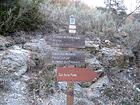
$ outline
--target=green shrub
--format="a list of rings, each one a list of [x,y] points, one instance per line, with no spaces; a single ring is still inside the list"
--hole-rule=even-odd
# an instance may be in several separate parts
[[[5,0],[0,1],[0,34],[6,34],[12,32],[14,32],[20,30],[30,30],[37,29],[42,22],[43,24],[43,19],[42,21],[43,16],[39,11],[39,7],[42,0],[7,0]]]

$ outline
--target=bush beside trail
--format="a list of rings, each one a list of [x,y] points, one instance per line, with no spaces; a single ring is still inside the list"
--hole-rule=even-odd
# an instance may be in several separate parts
[[[42,18],[43,16],[39,11],[39,6],[42,0],[1,0],[0,3],[0,34],[3,35],[13,32],[21,30],[29,31],[32,30],[39,28],[39,27],[43,22]]]

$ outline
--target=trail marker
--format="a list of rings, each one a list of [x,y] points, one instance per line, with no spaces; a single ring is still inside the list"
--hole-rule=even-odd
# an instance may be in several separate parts
[[[97,77],[97,73],[94,71],[84,68],[79,68],[65,67],[67,68],[61,67],[57,67],[57,80],[60,81],[75,82],[89,82],[96,78]]]
[[[73,15],[71,15],[70,17],[70,21],[69,25],[70,23],[69,28],[69,33],[73,34],[77,33],[76,32],[75,19]]]

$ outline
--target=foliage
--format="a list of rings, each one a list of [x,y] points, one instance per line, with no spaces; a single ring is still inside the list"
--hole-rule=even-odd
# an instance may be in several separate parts
[[[119,14],[116,14],[110,10],[106,8],[99,7],[95,8],[91,8],[79,1],[73,2],[69,2],[71,1],[64,2],[67,0],[57,0],[60,2],[51,2],[56,0],[45,0],[44,4],[42,4],[41,9],[42,13],[47,17],[46,20],[46,30],[48,30],[52,32],[56,32],[59,33],[62,29],[64,32],[68,31],[69,19],[70,16],[73,15],[75,16],[76,20],[77,32],[80,34],[84,34],[87,32],[93,32],[99,35],[101,33],[105,34],[106,35],[113,36],[115,32],[116,32],[118,28],[117,27],[121,19],[120,16],[125,17]]]
[[[10,32],[14,32],[18,30],[32,30],[38,28],[39,26],[42,22],[42,16],[40,12],[39,11],[39,5],[42,0],[7,0],[3,0],[1,1],[0,2],[0,34],[5,34]]]

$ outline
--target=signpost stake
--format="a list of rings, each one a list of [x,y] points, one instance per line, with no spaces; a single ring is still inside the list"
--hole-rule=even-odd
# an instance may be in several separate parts
[[[74,83],[73,82],[67,82],[67,105],[73,105],[73,102],[74,102]],[[73,15],[72,16],[70,16],[70,25],[69,25],[69,32],[70,34],[75,34],[76,33],[76,29],[75,28],[76,26],[75,26],[75,19]],[[69,51],[76,50],[74,47],[73,49],[70,48],[68,49]],[[74,27],[74,29],[71,29],[71,26]],[[73,67],[73,65],[69,66],[70,67],[72,66]],[[70,26],[70,25],[72,25]]]
[[[72,82],[67,82],[67,105],[73,105],[74,99],[74,83]],[[70,51],[76,50],[76,48],[68,48],[69,52]],[[74,67],[72,64],[71,66],[67,66],[70,67]]]
[[[70,82],[68,82],[67,87],[67,105],[73,105],[74,99],[74,83]]]

